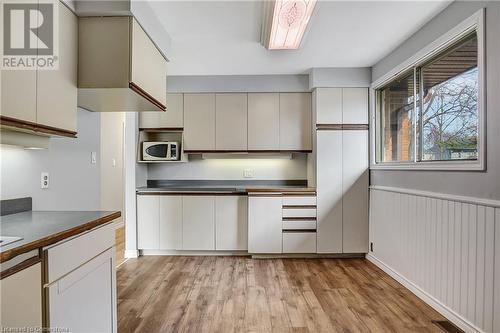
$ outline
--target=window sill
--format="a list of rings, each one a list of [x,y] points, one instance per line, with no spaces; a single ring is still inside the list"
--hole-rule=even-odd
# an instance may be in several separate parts
[[[382,163],[376,164],[372,163],[370,166],[370,169],[375,170],[394,170],[423,171],[485,171],[485,166],[482,162],[478,161],[458,161],[456,162],[430,162],[408,163]]]

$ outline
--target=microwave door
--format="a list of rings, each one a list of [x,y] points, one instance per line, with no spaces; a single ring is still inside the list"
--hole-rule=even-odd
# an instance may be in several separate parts
[[[153,145],[147,148],[146,149],[146,153],[150,156],[157,158],[161,158],[162,159],[166,158],[169,152],[168,151],[168,145],[164,144],[156,144],[158,145]]]

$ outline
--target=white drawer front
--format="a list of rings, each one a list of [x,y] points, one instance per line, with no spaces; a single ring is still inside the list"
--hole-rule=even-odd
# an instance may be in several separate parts
[[[77,237],[54,246],[47,249],[48,265],[48,283],[51,283],[85,263],[101,253],[114,246],[115,240],[115,227],[114,223],[110,223],[99,228],[92,230]]]
[[[316,232],[283,232],[283,253],[316,253]]]
[[[316,209],[314,208],[307,208],[293,209],[283,208],[282,215],[284,218],[291,217],[298,217],[315,218],[316,216]]]
[[[316,196],[283,196],[283,205],[285,206],[289,205],[296,206],[300,206],[304,205],[311,206],[309,205],[315,206],[316,204]]]
[[[312,230],[316,230],[316,221],[306,220],[295,220],[293,221],[283,221],[282,224],[282,229],[285,230],[305,230],[303,229]]]

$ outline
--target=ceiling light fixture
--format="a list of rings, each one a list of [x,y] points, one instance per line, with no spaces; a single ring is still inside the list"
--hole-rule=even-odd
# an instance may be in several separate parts
[[[274,1],[265,1],[263,5],[263,21],[261,37],[261,43],[267,48],[271,50],[294,49],[299,49],[304,34],[316,3],[316,0],[276,0]]]

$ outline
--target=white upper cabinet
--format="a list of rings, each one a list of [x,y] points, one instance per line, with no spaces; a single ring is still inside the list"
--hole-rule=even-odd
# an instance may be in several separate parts
[[[215,196],[215,203],[216,235],[216,250],[234,251],[235,250],[247,250],[247,196]]]
[[[167,62],[163,56],[149,37],[139,24],[137,20],[132,19],[130,24],[132,33],[131,46],[131,82],[139,87],[152,97],[162,104],[166,106],[166,74],[167,70],[166,66]]]
[[[342,124],[342,88],[316,88],[314,92],[315,104],[316,124]]]
[[[78,106],[94,111],[164,111],[166,107],[166,65],[167,61],[139,24],[133,17],[123,16],[113,17],[79,17],[79,24]]]
[[[243,93],[229,93],[227,94],[216,94],[216,128],[216,150],[238,150],[247,151],[247,94]]]
[[[183,94],[177,93],[168,93],[167,96],[167,112],[141,112],[139,118],[139,128],[183,128],[184,124],[183,116],[184,114],[184,105]]]
[[[280,150],[304,151],[304,150],[312,150],[312,130],[311,93],[280,93]]]
[[[37,90],[36,80],[37,72],[34,70],[3,70],[1,74],[1,115],[3,116],[34,123],[36,122],[36,88]]]
[[[215,133],[216,127],[215,94],[184,94],[184,142],[185,150],[215,150],[216,146],[216,137]]]
[[[183,250],[215,250],[215,196],[183,196],[183,216],[182,239],[182,246]]]
[[[343,120],[342,124],[368,124],[368,88],[343,88],[342,98],[343,104],[343,110],[342,114]]]
[[[77,81],[78,19],[68,8],[59,2],[59,43],[58,68],[53,70],[8,70],[2,71],[1,80],[1,115],[23,122],[29,122],[28,126],[22,126],[23,130],[31,130],[54,135],[75,136],[77,127],[76,121],[77,109]]]
[[[278,93],[248,93],[248,150],[279,150],[280,148],[279,142],[280,138],[280,108],[279,110],[280,99]]]
[[[77,79],[78,45],[78,19],[66,6],[59,2],[59,68],[56,70],[39,70],[37,80],[37,123],[44,125],[76,132],[77,126],[76,120],[77,112]]]

